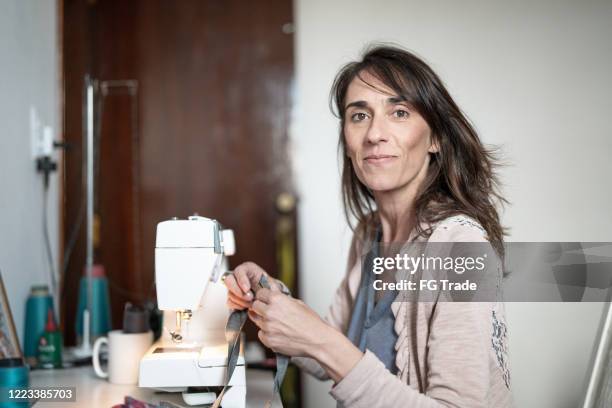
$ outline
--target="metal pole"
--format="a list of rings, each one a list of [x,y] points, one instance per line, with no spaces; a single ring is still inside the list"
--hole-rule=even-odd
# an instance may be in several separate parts
[[[601,406],[601,401],[599,401],[600,405],[596,405],[600,398],[606,399],[607,397],[602,393],[610,391],[605,389],[607,385],[603,383],[608,368],[611,363],[609,359],[610,353],[612,346],[612,308],[609,301],[605,306],[598,344],[597,344],[593,359],[591,376],[588,383],[584,401],[583,408],[593,408],[597,406]]]
[[[87,142],[86,173],[86,193],[87,197],[86,220],[86,267],[87,289],[87,304],[84,312],[83,333],[83,346],[88,349],[91,344],[91,316],[93,301],[93,283],[92,279],[94,250],[93,245],[94,202],[94,105],[95,81],[88,77],[86,80],[86,96],[87,100],[86,107],[87,111],[86,134]]]

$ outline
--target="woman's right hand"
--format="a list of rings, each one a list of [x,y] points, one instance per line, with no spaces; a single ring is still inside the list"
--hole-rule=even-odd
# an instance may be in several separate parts
[[[247,309],[251,307],[254,300],[254,289],[263,275],[269,276],[260,266],[252,262],[245,262],[234,269],[233,272],[225,277],[225,284],[228,290],[228,295],[227,304],[230,309],[239,310]]]

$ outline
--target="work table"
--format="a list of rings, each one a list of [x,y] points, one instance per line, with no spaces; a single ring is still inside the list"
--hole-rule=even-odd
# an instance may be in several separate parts
[[[99,408],[109,408],[115,405],[123,403],[125,395],[150,403],[157,403],[161,401],[169,401],[182,406],[187,406],[183,401],[180,393],[158,393],[153,390],[139,387],[135,385],[122,385],[112,384],[96,376],[91,366],[72,368],[48,370],[35,370],[30,373],[30,387],[76,387],[76,402],[68,402],[62,405],[74,408],[80,407]],[[273,387],[273,376],[272,372],[247,368],[246,376],[247,384],[247,407],[262,408],[271,395]],[[35,403],[35,407],[58,407],[62,403],[54,402],[40,402]]]

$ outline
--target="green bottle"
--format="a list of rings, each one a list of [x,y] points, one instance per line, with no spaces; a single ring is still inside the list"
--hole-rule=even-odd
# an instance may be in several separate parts
[[[39,340],[38,347],[38,363],[40,367],[47,368],[62,368],[62,345],[63,341],[61,332],[59,331],[55,322],[52,309],[48,308],[47,321],[44,332]]]

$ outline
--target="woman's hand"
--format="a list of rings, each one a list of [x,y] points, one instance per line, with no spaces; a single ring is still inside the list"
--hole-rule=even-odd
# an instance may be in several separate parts
[[[312,356],[313,350],[322,344],[323,335],[330,326],[302,301],[283,294],[276,288],[270,289],[259,289],[256,294],[256,299],[249,310],[249,317],[260,329],[258,335],[263,344],[276,352],[292,356]]]
[[[250,262],[245,262],[234,269],[232,273],[226,276],[224,281],[228,291],[228,295],[227,304],[230,309],[239,310],[250,308],[253,303],[253,288],[255,288],[263,275],[267,275],[269,283],[272,287],[279,288],[278,284],[275,279],[271,279],[267,273],[261,267],[254,263]]]
[[[253,292],[263,275],[269,276],[262,268],[251,262],[240,264],[231,274],[226,276],[225,283],[228,289],[228,307],[239,310],[248,309],[249,318],[260,328],[258,335],[263,344],[276,352],[291,356],[304,356],[313,358],[319,362],[334,382],[338,382],[354,367],[364,354],[343,334],[329,325],[302,301],[283,294],[276,280],[269,278],[270,289],[259,289],[255,300]]]
[[[258,336],[264,345],[276,352],[295,357],[311,357],[318,361],[334,382],[340,381],[357,363],[362,358],[363,354],[346,336],[332,327],[302,301],[283,294],[277,288],[257,290],[256,298],[248,312],[250,318],[260,329]]]

